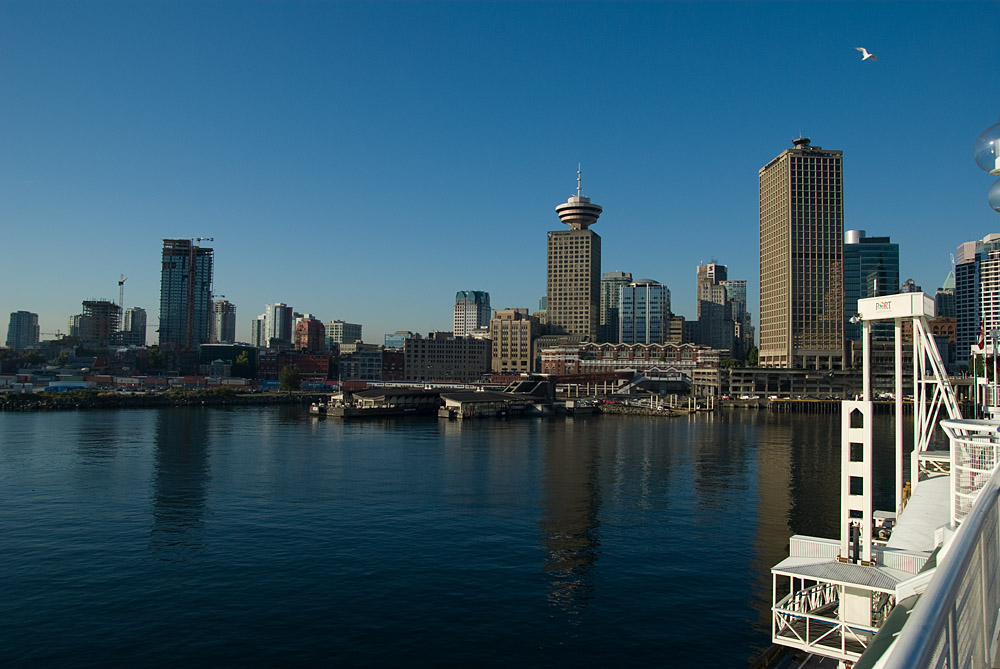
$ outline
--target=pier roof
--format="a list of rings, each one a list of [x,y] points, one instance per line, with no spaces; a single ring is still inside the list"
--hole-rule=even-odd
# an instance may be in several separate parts
[[[903,513],[899,514],[898,520],[887,543],[888,548],[931,553],[936,546],[935,533],[938,528],[949,524],[950,520],[949,484],[949,476],[939,476],[922,480],[916,485]]]
[[[911,574],[889,568],[846,563],[835,560],[800,557],[788,557],[772,568],[772,572],[834,583],[867,587],[893,593],[898,583],[911,577]]]

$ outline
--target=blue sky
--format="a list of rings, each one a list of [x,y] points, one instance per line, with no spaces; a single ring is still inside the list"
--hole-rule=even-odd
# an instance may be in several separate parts
[[[154,341],[159,301],[159,258],[163,238],[214,237],[216,292],[237,304],[240,339],[266,303],[282,301],[322,319],[363,323],[365,341],[380,343],[385,332],[449,330],[456,290],[489,290],[493,307],[536,307],[545,289],[545,231],[562,228],[553,209],[575,191],[577,163],[583,163],[583,191],[605,210],[594,230],[603,237],[603,271],[622,270],[669,285],[674,312],[694,318],[695,268],[710,259],[729,265],[730,278],[746,278],[755,322],[758,290],[758,170],[801,134],[824,148],[844,150],[845,227],[888,236],[900,244],[902,278],[913,277],[930,295],[944,281],[956,245],[1000,230],[1000,220],[985,202],[992,178],[975,167],[971,146],[980,132],[1000,118],[1000,3],[866,3],[190,2],[4,2],[0,10],[0,315],[21,309],[39,313],[42,332],[64,331],[85,298],[118,298],[118,278],[125,273],[125,305],[146,307]],[[862,62],[856,46],[866,46],[879,60]]]

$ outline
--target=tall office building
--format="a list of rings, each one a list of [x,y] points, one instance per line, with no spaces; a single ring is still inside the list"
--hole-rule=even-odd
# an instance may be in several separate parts
[[[606,272],[601,275],[600,294],[599,342],[617,342],[620,327],[619,314],[619,301],[622,287],[630,284],[633,279],[631,273],[619,271]]]
[[[211,339],[211,343],[217,343],[230,344],[235,343],[236,337],[236,305],[224,299],[212,302]]]
[[[935,318],[956,318],[955,287],[955,276],[953,271],[950,271],[945,280],[944,284],[935,292]]]
[[[858,299],[895,294],[899,281],[899,245],[891,242],[889,237],[867,237],[865,230],[849,230],[845,233],[844,246],[844,295],[845,341],[861,341],[862,326],[860,322],[853,323],[849,320],[858,313]],[[894,337],[894,324],[890,321],[873,323],[872,341],[891,341]]]
[[[455,299],[453,322],[453,336],[467,336],[474,330],[481,328],[488,327],[492,316],[489,293],[484,291],[457,291]]]
[[[956,315],[956,361],[960,366],[967,363],[972,347],[977,345],[981,329],[985,328],[987,346],[991,348],[990,333],[995,328],[1000,328],[1000,234],[994,233],[986,236],[980,241],[967,242],[960,245],[956,254],[954,298]]]
[[[11,312],[5,345],[15,351],[19,351],[36,346],[39,342],[40,336],[40,331],[37,314],[25,311]]]
[[[714,349],[723,350],[733,356],[736,329],[732,306],[728,301],[728,292],[724,284],[728,279],[728,267],[713,261],[697,267],[696,276],[696,304],[697,328],[696,343],[708,346]]]
[[[125,310],[123,320],[121,334],[121,343],[125,346],[145,347],[146,343],[146,337],[147,315],[145,309],[138,307],[132,307]]]
[[[210,319],[210,306],[212,290],[214,255],[213,249],[196,245],[197,240],[183,239],[163,239],[159,331],[159,345],[192,349],[203,343],[209,343]]]
[[[620,326],[617,342],[628,344],[656,344],[665,343],[669,334],[671,314],[670,309],[670,293],[667,287],[651,279],[640,279],[620,288],[619,311]]]
[[[592,203],[589,198],[582,195],[580,171],[578,169],[577,194],[569,198],[567,202],[557,206],[556,211],[562,221],[570,229],[548,232],[547,264],[546,320],[551,333],[577,335],[596,342],[599,327],[601,238],[588,228],[596,222],[602,211],[602,207]]]
[[[745,280],[726,280],[718,282],[726,291],[726,296],[733,327],[733,347],[730,355],[739,360],[745,360],[754,345],[754,331],[750,314],[747,308],[747,288]]]
[[[337,346],[343,344],[352,344],[362,340],[362,325],[349,323],[339,320],[324,323],[325,333],[325,345],[328,350],[332,350]]]
[[[787,149],[759,170],[760,200],[760,322],[759,365],[767,367],[800,368],[839,368],[843,366],[844,344],[844,296],[842,152],[811,146],[809,139],[801,138],[793,141],[793,148]]]

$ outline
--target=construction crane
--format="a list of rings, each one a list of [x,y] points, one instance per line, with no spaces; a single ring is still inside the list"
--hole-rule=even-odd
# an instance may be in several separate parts
[[[118,282],[120,293],[119,306],[120,310],[123,310],[123,304],[124,284],[128,277],[122,273]]]

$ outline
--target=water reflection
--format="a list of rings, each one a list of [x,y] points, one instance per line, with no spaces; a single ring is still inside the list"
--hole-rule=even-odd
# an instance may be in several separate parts
[[[117,411],[94,412],[90,420],[80,422],[76,444],[80,463],[86,465],[101,464],[114,457],[126,437],[122,432],[119,424],[122,419],[123,412]]]
[[[550,604],[569,614],[580,614],[593,598],[594,587],[590,573],[600,555],[599,517],[600,499],[599,469],[601,464],[600,443],[587,433],[587,421],[566,421],[558,426],[548,425],[550,432],[553,428],[562,434],[547,440],[545,455],[544,514],[540,527],[544,534],[546,557],[544,568],[548,579]],[[598,430],[591,430],[589,434],[598,434]]]
[[[169,561],[186,561],[191,553],[203,547],[202,534],[210,476],[209,457],[209,436],[212,414],[210,410],[192,408],[159,410],[155,427],[155,449],[153,467],[153,523],[151,533],[151,547],[163,559]]]

